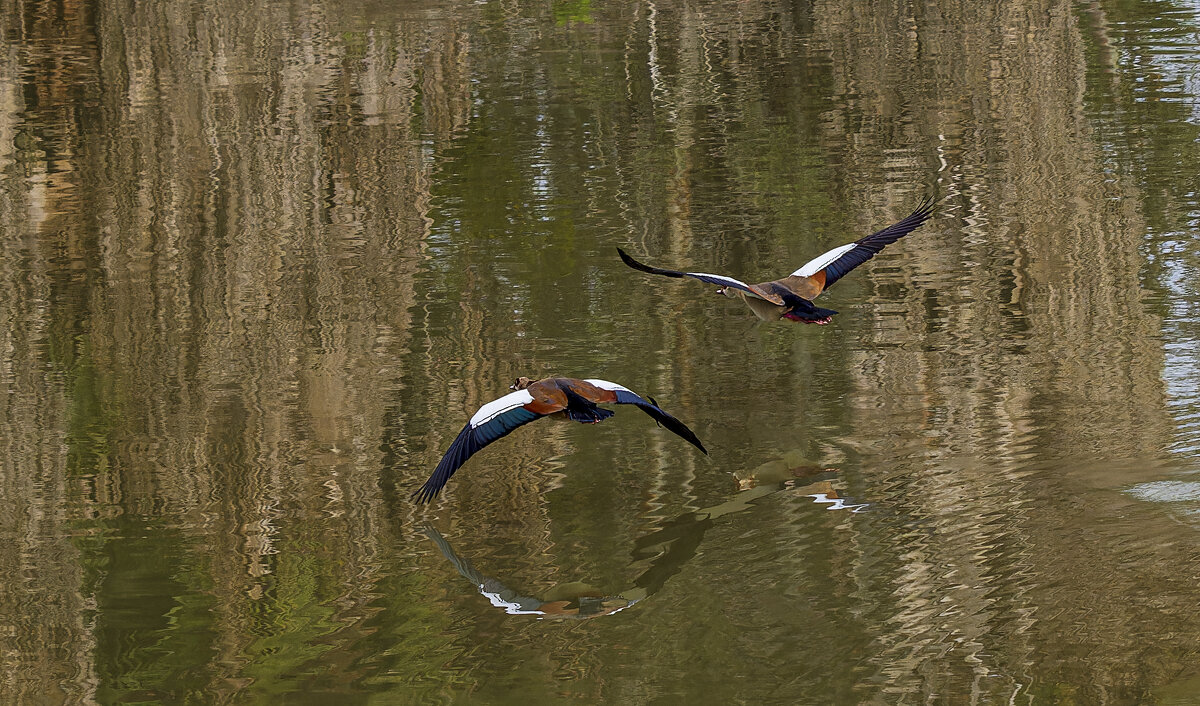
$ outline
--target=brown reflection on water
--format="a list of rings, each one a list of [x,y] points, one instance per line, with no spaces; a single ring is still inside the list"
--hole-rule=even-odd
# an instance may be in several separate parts
[[[1163,404],[1161,321],[1142,306],[1140,245],[1146,226],[1138,211],[1137,185],[1112,173],[1093,137],[1083,100],[1085,57],[1072,8],[1061,4],[1037,13],[1010,4],[1011,16],[959,9],[934,31],[920,32],[885,55],[857,39],[868,35],[860,17],[819,23],[814,33],[845,57],[847,104],[905,105],[896,118],[912,132],[934,138],[947,211],[964,226],[936,237],[911,238],[901,265],[876,277],[877,293],[868,300],[878,323],[854,364],[858,439],[905,419],[912,421],[908,435],[874,435],[870,450],[893,459],[888,495],[921,530],[892,536],[884,547],[865,547],[857,570],[897,598],[896,612],[881,614],[879,674],[898,694],[932,689],[923,667],[934,652],[961,661],[959,669],[938,676],[976,694],[1011,674],[1013,694],[1025,683],[1089,684],[1086,699],[1131,697],[1138,692],[1121,674],[1128,654],[1100,633],[1118,634],[1148,650],[1170,624],[1130,609],[1151,580],[1170,582],[1178,557],[1128,574],[1118,569],[1111,547],[1133,544],[1149,554],[1158,543],[1119,521],[1094,527],[1095,518],[1129,512],[1117,497],[1093,498],[1086,510],[1065,498],[1161,476],[1172,424]],[[869,184],[905,178],[907,170],[869,137],[853,141],[845,163]],[[1046,652],[1060,654],[1069,667],[1043,672]],[[1173,667],[1163,666],[1154,679],[1170,679]]]
[[[861,6],[842,3],[580,3],[230,4],[211,6],[1,2],[0,194],[0,570],[0,696],[22,702],[512,699],[784,701],[797,702],[1060,700],[1138,702],[1193,674],[1195,530],[1133,492],[1189,468],[1178,437],[1186,374],[1165,385],[1167,332],[1194,328],[1195,313],[1164,313],[1163,259],[1195,269],[1195,251],[1147,251],[1190,221],[1172,210],[1194,135],[1113,138],[1187,121],[1124,96],[1143,70],[1126,64],[1128,8],[1055,2]],[[596,428],[546,422],[517,431],[474,457],[431,508],[407,501],[469,415],[519,374],[611,378],[656,398],[706,440],[708,460],[628,410]],[[826,248],[895,220],[929,192],[942,199],[933,221],[841,282],[821,303],[841,311],[834,327],[767,326],[694,282],[647,285],[614,257],[617,244],[683,267],[773,279]],[[486,574],[546,599],[565,580],[644,590],[629,609],[576,626],[514,621],[484,602],[420,531],[429,520]],[[775,493],[711,523],[739,480],[839,467],[836,489],[871,511],[832,513],[800,494]],[[637,552],[686,524],[661,556]]]
[[[355,586],[372,582],[390,525],[380,520],[380,451],[389,443],[384,423],[398,408],[398,363],[410,346],[416,273],[429,223],[430,142],[447,141],[466,121],[461,77],[462,39],[452,27],[438,34],[335,26],[319,14],[292,18],[283,7],[262,4],[197,18],[166,8],[105,7],[92,26],[83,8],[68,7],[65,18],[38,3],[21,9],[22,61],[10,64],[28,90],[5,94],[5,144],[20,151],[5,154],[5,312],[5,466],[9,576],[25,576],[3,599],[11,661],[6,691],[15,701],[47,697],[52,686],[66,699],[163,698],[168,694],[232,693],[275,682],[294,658],[270,660],[284,645],[306,645],[310,658],[330,649],[312,641],[366,615]],[[156,683],[141,670],[165,670],[180,681]],[[422,80],[422,113],[412,99]]]

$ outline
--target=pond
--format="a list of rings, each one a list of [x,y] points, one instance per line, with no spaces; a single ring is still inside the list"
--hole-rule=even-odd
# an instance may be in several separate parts
[[[149,3],[0,0],[0,568],[0,700],[9,703],[1189,703],[1200,691],[1200,131],[1200,6],[1176,1],[844,3],[803,0],[548,0]],[[470,417],[520,376],[608,379],[652,398],[702,439],[707,456],[631,406],[597,426],[538,420],[479,450],[429,505],[411,499]],[[626,267],[616,248],[655,266],[764,282],[908,215],[927,196],[937,200],[931,219],[832,286],[817,302],[839,312],[827,326],[765,320],[701,282],[657,277]]]

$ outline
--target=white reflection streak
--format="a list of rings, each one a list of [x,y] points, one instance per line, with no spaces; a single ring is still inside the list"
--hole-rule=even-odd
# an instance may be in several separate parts
[[[648,57],[649,69],[652,86],[652,97],[666,92],[662,87],[661,75],[658,64],[657,32],[656,25],[657,10],[654,2],[648,2],[649,13],[648,17],[649,37],[649,50]]]
[[[1200,447],[1200,401],[1197,397],[1197,383],[1200,379],[1200,358],[1197,354],[1197,340],[1191,333],[1189,318],[1196,305],[1196,295],[1189,291],[1195,275],[1180,256],[1180,250],[1171,247],[1173,240],[1159,246],[1163,274],[1160,280],[1164,288],[1171,293],[1168,309],[1171,314],[1163,321],[1163,328],[1170,333],[1163,345],[1165,359],[1161,376],[1170,400],[1170,408],[1176,421],[1177,439],[1170,450],[1178,454],[1192,454]],[[1178,234],[1181,241],[1184,235]]]
[[[854,513],[859,512],[868,507],[869,503],[847,504],[843,498],[830,498],[826,493],[817,493],[806,496],[813,498],[815,502],[830,504],[826,510],[830,511],[839,510],[849,510]]]
[[[1136,485],[1126,491],[1130,495],[1141,500],[1151,502],[1193,502],[1200,501],[1200,482],[1190,481],[1154,481]]]
[[[487,598],[495,607],[502,608],[507,614],[514,615],[545,615],[545,611],[527,609],[519,603],[504,600],[498,592],[490,592],[485,589],[485,584],[479,584],[477,587],[481,595]]]
[[[503,609],[507,615],[528,615],[547,616],[546,611],[528,608],[518,601],[507,601],[497,592],[486,590],[487,585],[482,583],[477,585],[477,589],[482,596],[486,597],[493,606]],[[634,599],[629,601],[627,605],[608,610],[603,614],[612,615],[627,609],[638,603],[641,599]]]

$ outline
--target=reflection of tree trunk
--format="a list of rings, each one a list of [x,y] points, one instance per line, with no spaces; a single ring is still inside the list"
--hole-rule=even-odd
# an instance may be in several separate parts
[[[72,472],[72,457],[62,449],[81,433],[76,420],[83,415],[70,400],[71,365],[80,363],[62,351],[65,340],[76,333],[70,316],[59,310],[73,300],[59,289],[76,281],[78,272],[63,268],[63,260],[78,258],[80,248],[65,235],[76,231],[74,219],[62,216],[80,196],[68,175],[76,168],[80,139],[78,125],[62,125],[56,134],[50,128],[71,113],[66,101],[74,85],[90,80],[94,52],[83,50],[63,53],[30,51],[28,46],[63,44],[92,46],[76,4],[67,2],[55,10],[61,24],[36,11],[21,17],[18,8],[0,6],[0,24],[28,45],[23,49],[6,36],[0,55],[0,167],[0,349],[0,511],[0,574],[6,577],[0,592],[0,649],[5,677],[0,688],[0,699],[14,703],[53,700],[96,700],[95,637],[85,615],[96,606],[83,590],[86,579],[82,556],[68,529],[82,515],[63,499],[78,497],[82,485]]]
[[[28,450],[5,450],[5,477],[36,481],[47,493],[16,489],[3,495],[27,503],[45,498],[44,518],[58,518],[56,509],[81,503],[102,516],[114,502],[127,514],[178,517],[208,534],[192,551],[206,556],[220,620],[215,646],[232,679],[254,647],[249,625],[266,583],[280,588],[280,561],[304,546],[324,547],[314,565],[353,593],[379,550],[363,538],[379,538],[378,463],[370,460],[383,445],[382,424],[409,340],[417,270],[428,225],[430,160],[411,133],[419,81],[427,128],[444,143],[469,116],[465,35],[451,26],[432,38],[405,25],[369,37],[379,50],[341,61],[343,35],[320,13],[279,17],[271,7],[211,13],[199,21],[165,6],[106,6],[96,10],[97,38],[68,2],[64,15],[28,9],[48,36],[38,51],[63,53],[46,68],[20,66],[13,52],[2,56],[39,91],[38,114],[29,122],[56,133],[53,181],[26,173],[23,194],[0,190],[6,216],[53,248],[57,232],[73,237],[98,233],[100,241],[63,243],[70,260],[39,263],[16,250],[21,238],[0,243],[0,286],[9,302],[83,302],[77,311],[56,314],[67,322],[61,349],[75,347],[74,373],[94,392],[99,409],[67,411],[81,400],[33,400],[28,429],[53,427],[51,415],[113,425],[74,440],[102,444],[108,465],[96,468],[90,445],[72,452],[86,461],[82,487],[20,469]],[[0,553],[0,564],[45,552],[57,559],[39,563],[37,593],[55,594],[60,618],[38,617],[18,635],[53,628],[58,637],[37,639],[42,644],[68,644],[84,664],[97,657],[88,633],[64,640],[91,597],[79,594],[79,580],[53,572],[73,552],[60,527],[29,528],[33,545]],[[49,323],[15,322],[2,332],[24,356],[5,355],[5,362],[38,372]],[[30,118],[15,87],[0,92],[0,144],[21,146],[13,127]],[[329,138],[329,115],[373,115],[378,123]],[[97,669],[84,665],[67,674],[29,675],[30,683],[85,685]],[[69,85],[108,86],[100,110],[80,108]],[[299,502],[325,523],[288,523],[283,509]],[[61,72],[64,66],[101,74],[84,82]],[[104,48],[90,63],[80,62],[79,46]],[[0,167],[9,170],[17,153],[3,152]],[[78,34],[63,34],[60,15]],[[27,413],[9,410],[10,425]],[[88,142],[69,136],[88,129]],[[8,653],[32,653],[14,643]],[[31,389],[56,390],[30,380]]]
[[[1035,586],[1061,571],[1026,553],[1026,546],[1049,547],[1044,519],[1025,510],[1030,446],[1056,450],[1053,455],[1101,462],[1139,447],[1147,456],[1162,448],[1171,425],[1160,402],[1162,354],[1153,340],[1160,323],[1138,303],[1139,245],[1143,230],[1129,182],[1109,182],[1081,103],[1086,67],[1072,5],[1057,2],[1037,12],[1015,5],[938,8],[938,17],[856,16],[848,6],[834,3],[817,12],[816,36],[838,56],[833,67],[846,109],[896,122],[898,144],[925,142],[922,135],[941,134],[945,210],[967,221],[962,244],[930,236],[904,242],[901,275],[874,279],[890,286],[886,294],[869,300],[883,327],[872,356],[849,366],[858,371],[862,431],[886,428],[888,418],[924,419],[929,437],[897,441],[890,454],[917,454],[943,473],[916,472],[905,500],[929,523],[930,538],[901,547],[892,588],[900,604],[882,634],[895,636],[882,669],[895,682],[924,662],[930,616],[956,606],[951,628],[971,655],[987,651],[993,624],[1016,617],[1029,628],[1030,598],[1001,603],[990,597],[998,584],[1013,580],[1012,560],[1021,561]],[[889,144],[877,144],[878,123],[844,138],[855,183],[921,182],[922,160],[904,162],[899,178]],[[1008,671],[1019,675],[1032,655],[1032,643],[1009,634]],[[961,533],[956,523],[940,521],[967,512],[980,517],[1008,517],[1009,522],[981,523],[975,532]],[[926,328],[927,351],[905,345],[913,328]],[[1065,471],[1067,486],[1113,481]],[[902,87],[936,85],[936,95],[898,95]],[[936,580],[950,562],[956,569],[953,590]],[[892,44],[865,41],[882,29],[900,42]],[[952,55],[960,60],[930,62],[928,58]],[[979,263],[963,273],[958,263]]]
[[[9,80],[0,84],[0,173],[5,173],[13,163],[15,153],[18,149],[17,134],[20,127],[22,113],[25,109],[24,102],[19,92],[19,84],[15,81]],[[0,55],[0,72],[9,77],[16,76],[21,68],[15,48],[7,48]],[[0,213],[14,215],[20,212],[7,204]],[[15,223],[5,223],[7,233],[12,233]],[[0,196],[8,200],[9,194],[0,191]]]

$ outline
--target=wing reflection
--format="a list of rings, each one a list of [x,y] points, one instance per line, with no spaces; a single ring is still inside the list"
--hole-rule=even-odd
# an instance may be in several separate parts
[[[630,588],[612,595],[582,583],[559,584],[543,598],[522,595],[498,580],[481,574],[469,560],[457,554],[446,539],[431,525],[424,525],[423,531],[460,574],[474,584],[479,592],[495,606],[512,615],[533,615],[541,619],[588,619],[617,613],[656,593],[695,555],[706,533],[717,518],[750,509],[758,499],[786,490],[813,497],[814,503],[830,505],[826,509],[859,512],[868,507],[867,503],[853,503],[838,495],[831,482],[837,470],[805,466],[778,469],[768,463],[762,469],[771,471],[760,476],[752,472],[738,479],[744,489],[725,502],[694,512],[683,514],[663,523],[660,528],[637,539],[631,550],[631,566],[648,565],[634,580]],[[777,479],[780,472],[786,476],[785,480]]]
[[[460,574],[472,582],[483,596],[495,606],[512,615],[534,615],[544,618],[583,619],[612,614],[631,606],[645,596],[602,596],[589,587],[568,588],[569,598],[554,600],[544,600],[534,597],[521,595],[495,579],[485,576],[476,570],[469,560],[459,556],[444,537],[432,525],[425,525],[422,529]]]

